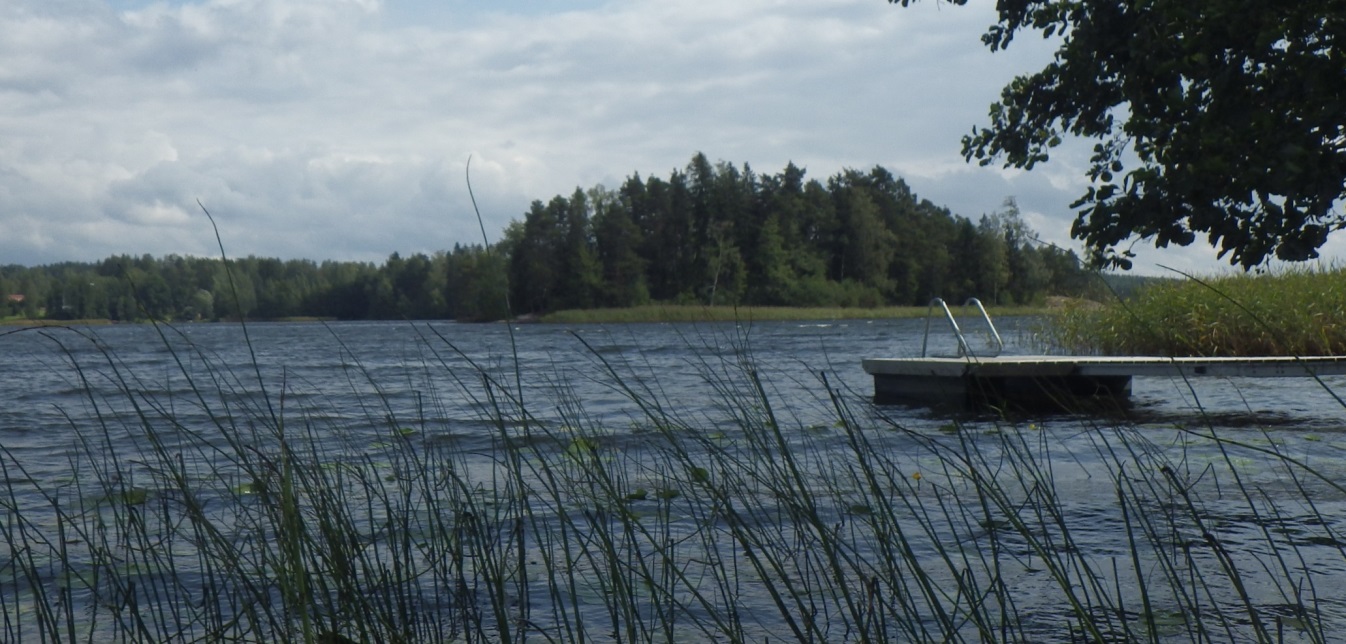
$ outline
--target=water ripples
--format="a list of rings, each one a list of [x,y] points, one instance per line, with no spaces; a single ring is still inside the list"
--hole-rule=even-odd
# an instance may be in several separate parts
[[[311,437],[336,467],[364,468],[397,483],[396,446],[403,440],[487,481],[501,471],[505,442],[561,464],[593,455],[619,463],[633,513],[672,506],[675,479],[711,462],[711,454],[743,454],[743,463],[787,448],[817,484],[820,519],[858,536],[891,517],[878,517],[866,483],[837,477],[855,464],[856,452],[821,381],[822,371],[866,426],[867,449],[885,478],[883,494],[912,501],[911,509],[976,497],[978,477],[999,482],[1004,497],[988,516],[976,507],[910,542],[917,557],[935,559],[950,542],[975,560],[994,537],[1006,558],[1004,583],[1028,597],[1054,587],[1042,556],[1082,556],[1122,587],[1137,581],[1111,566],[1132,556],[1126,521],[1149,520],[1169,529],[1141,548],[1149,558],[1190,558],[1214,570],[1224,547],[1240,570],[1283,566],[1295,575],[1346,584],[1346,414],[1331,394],[1346,381],[1210,381],[1138,380],[1129,420],[1063,416],[1031,419],[940,416],[923,409],[868,405],[869,381],[858,365],[864,357],[919,354],[922,321],[596,326],[572,330],[540,326],[475,325],[394,323],[250,325],[251,352],[237,324],[186,325],[162,337],[147,326],[0,335],[0,359],[13,367],[0,374],[0,441],[11,464],[4,476],[21,509],[47,504],[38,489],[68,493],[102,468],[135,477],[125,488],[162,500],[154,458],[166,452],[189,466],[206,508],[222,516],[238,514],[268,488],[264,475],[217,460],[235,448],[275,459],[279,435]],[[732,551],[732,530],[777,531],[785,541],[793,537],[791,508],[766,487],[735,489],[739,515],[675,513],[668,537],[692,538],[708,524]],[[1259,608],[1286,621],[1299,618],[1279,585],[1254,578],[1247,587]],[[131,459],[115,468],[90,458],[85,445],[113,445]],[[1344,603],[1321,594],[1312,606],[1335,624],[1346,624]],[[1043,635],[1061,636],[1062,608],[1025,601],[1043,623],[1060,620]],[[661,420],[677,425],[684,461],[671,457]],[[885,544],[857,536],[855,558],[875,557]],[[595,512],[578,489],[573,507]],[[143,503],[148,499],[102,498],[98,503]],[[226,536],[247,544],[247,525]],[[767,396],[760,397],[745,368],[754,372]],[[766,601],[765,591],[748,589],[746,599]],[[1068,541],[1050,525],[1072,525]],[[363,533],[371,543],[383,537],[372,528]],[[1287,457],[1312,469],[1288,468]],[[710,468],[692,478],[720,476]],[[781,424],[772,427],[767,405]],[[1043,467],[1026,473],[1026,461]],[[1222,606],[1238,598],[1219,595]]]

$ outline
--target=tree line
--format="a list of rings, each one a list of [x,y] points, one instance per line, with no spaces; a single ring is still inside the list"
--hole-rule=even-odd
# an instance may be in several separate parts
[[[1052,294],[1083,295],[1095,285],[1073,252],[1038,243],[1013,200],[975,222],[915,196],[905,182],[879,166],[867,172],[846,169],[821,183],[791,163],[775,175],[758,175],[746,164],[712,163],[701,153],[666,178],[629,176],[616,191],[600,186],[533,203],[522,219],[511,222],[496,246],[464,245],[432,254],[392,255],[383,263],[242,258],[114,256],[97,263],[65,263],[36,267],[0,266],[0,313],[34,318],[135,320],[148,319],[210,320],[236,318],[432,319],[487,320],[573,308],[622,307],[657,302],[716,305],[848,306],[923,305],[935,296],[957,301],[974,296],[995,304],[1033,304]]]
[[[381,265],[365,262],[286,260],[252,257],[228,260],[170,255],[162,258],[114,256],[97,263],[63,263],[32,268],[0,266],[0,302],[7,302],[8,311],[0,307],[0,313],[31,318],[63,319],[162,320],[276,319],[310,317],[349,320],[372,319],[441,319],[486,320],[506,318],[504,259],[478,245],[457,246],[452,251],[402,257],[395,252]]]
[[[630,176],[615,192],[601,186],[533,203],[522,221],[515,221],[506,229],[511,296],[516,312],[539,313],[558,309],[631,306],[650,302],[814,306],[924,305],[934,296],[958,301],[973,296],[999,304],[1033,304],[1049,294],[1082,294],[1091,284],[1075,253],[1039,243],[1011,198],[1000,211],[973,221],[916,196],[905,182],[879,166],[867,172],[846,170],[822,182],[805,178],[805,172],[792,163],[775,175],[758,175],[748,166],[712,162],[699,153],[683,168],[665,178]]]

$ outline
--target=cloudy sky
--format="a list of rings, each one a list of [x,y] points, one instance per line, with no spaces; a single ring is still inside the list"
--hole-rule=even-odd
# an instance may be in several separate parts
[[[1038,68],[1051,56],[1050,43],[1025,37],[1004,53],[990,54],[977,37],[995,19],[992,0],[973,0],[962,9],[927,0],[904,9],[879,0],[578,0],[159,0],[5,0],[0,9],[0,265],[97,260],[116,253],[216,255],[215,241],[197,200],[214,214],[229,254],[380,262],[391,253],[431,252],[481,240],[464,177],[469,156],[473,188],[492,239],[533,201],[601,183],[613,188],[631,174],[666,176],[696,152],[773,174],[791,160],[822,180],[844,168],[886,167],[906,180],[918,195],[975,219],[1013,196],[1043,238],[1069,247],[1070,200],[1082,191],[1083,152],[1068,150],[1029,174],[965,164],[958,151],[961,136],[983,122],[988,106],[1012,76]],[[1209,252],[1146,253],[1140,268],[1153,273],[1155,263],[1208,272],[1218,267]]]

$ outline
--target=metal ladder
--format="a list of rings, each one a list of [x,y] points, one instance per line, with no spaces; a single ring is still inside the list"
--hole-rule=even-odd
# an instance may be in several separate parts
[[[941,307],[957,339],[958,345],[958,357],[974,357],[978,355],[974,353],[945,301],[938,297],[931,300],[927,313],[925,333],[923,340],[921,357],[926,358],[931,319],[936,305]],[[975,306],[980,313],[988,328],[995,345],[989,353],[982,354],[982,357],[996,357],[1004,350],[1004,344],[1002,339],[981,302],[976,298],[969,298],[964,306]]]

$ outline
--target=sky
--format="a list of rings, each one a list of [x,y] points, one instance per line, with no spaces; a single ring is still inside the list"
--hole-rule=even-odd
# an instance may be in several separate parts
[[[534,201],[601,184],[614,189],[631,174],[666,177],[697,153],[773,175],[791,161],[822,181],[844,169],[883,166],[905,180],[918,196],[975,220],[1015,197],[1025,219],[1045,240],[1072,249],[1070,202],[1084,191],[1088,145],[1068,145],[1032,173],[970,164],[960,156],[960,138],[985,122],[988,107],[1014,75],[1033,72],[1051,59],[1052,43],[1027,35],[994,55],[978,39],[995,18],[992,0],[971,0],[965,8],[927,0],[902,8],[880,0],[622,0],[546,1],[502,0],[5,0],[0,6],[0,265],[92,261],[118,254],[218,256],[219,248],[202,206],[213,215],[228,255],[383,262],[391,253],[429,253],[483,240],[468,190],[467,172],[491,242]],[[1204,274],[1226,270],[1207,248],[1141,252],[1137,272],[1164,275],[1164,266]],[[1346,256],[1346,239],[1330,241],[1329,256]]]

